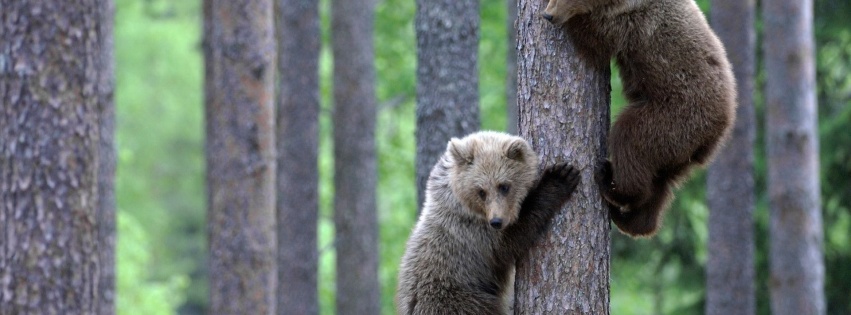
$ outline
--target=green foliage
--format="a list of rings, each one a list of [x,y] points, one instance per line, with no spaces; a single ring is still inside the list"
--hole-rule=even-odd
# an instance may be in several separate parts
[[[408,237],[415,221],[418,207],[416,189],[399,189],[403,187],[416,187],[414,158],[415,153],[414,136],[414,124],[412,120],[415,110],[414,106],[406,106],[391,110],[385,110],[379,113],[379,130],[377,136],[379,151],[379,194],[378,198],[380,233],[380,267],[379,274],[382,286],[382,313],[387,314],[395,314],[394,296],[396,287],[398,270]]]
[[[503,131],[507,128],[506,105],[506,79],[507,75],[506,62],[508,53],[516,53],[514,47],[509,45],[507,39],[508,25],[506,21],[507,17],[507,0],[501,0],[496,1],[480,1],[480,35],[478,60],[479,74],[479,92],[481,123],[481,130],[492,130]]]
[[[320,5],[322,48],[319,62],[321,109],[319,120],[320,137],[319,142],[319,204],[320,210],[318,226],[319,260],[318,288],[319,292],[320,314],[335,314],[335,269],[336,253],[334,249],[334,236],[333,205],[334,187],[333,183],[334,165],[332,139],[333,139],[330,113],[332,109],[333,97],[333,87],[331,83],[333,79],[333,62],[330,39],[330,0],[321,0]]]
[[[820,131],[821,149],[820,159],[823,177],[822,182],[822,195],[825,245],[824,250],[826,270],[830,276],[826,277],[826,292],[828,300],[828,314],[851,314],[851,273],[851,238],[848,233],[851,229],[851,182],[847,179],[851,171],[851,133],[847,132],[851,119],[851,76],[848,75],[851,70],[851,29],[841,29],[823,30],[816,33],[819,45],[817,68],[817,80],[819,88]]]
[[[121,246],[116,258],[116,264],[118,268],[116,283],[118,294],[116,302],[116,310],[118,315],[151,314],[172,314],[184,300],[184,292],[189,280],[184,276],[176,275],[162,281],[153,281],[149,279],[152,265],[152,244],[143,226],[134,217],[120,210],[117,214],[117,230],[120,236]]]
[[[704,189],[705,177],[703,172],[698,172],[685,186],[678,191],[676,199],[665,215],[664,223],[656,237],[649,239],[632,239],[618,232],[612,234],[611,300],[613,313],[622,314],[702,314],[704,294],[704,267],[707,257],[706,243],[708,239],[707,221],[709,213],[704,201]],[[637,300],[642,302],[636,304],[632,302]]]
[[[382,45],[376,47],[377,92],[379,107],[376,134],[378,165],[378,214],[380,229],[379,257],[380,265],[379,273],[382,297],[382,314],[395,314],[394,298],[397,280],[398,269],[408,236],[415,221],[418,207],[417,202],[415,178],[415,107],[416,85],[415,76],[410,74],[416,73],[416,42],[414,31],[415,1],[386,0],[380,2],[377,8],[375,42]]]
[[[204,172],[202,125],[202,61],[200,51],[200,1],[143,1],[117,0],[116,5],[115,29],[117,144],[118,157],[116,187],[119,218],[135,217],[151,245],[145,247],[147,254],[134,281],[138,283],[149,281],[170,283],[175,279],[189,279],[187,284],[165,291],[170,296],[186,296],[191,305],[202,306],[206,304],[205,243]],[[129,298],[133,293],[124,291],[131,289],[137,291],[146,287],[129,285],[118,288],[118,299],[128,310],[143,309],[148,305],[132,305],[128,302],[149,303],[150,299]],[[122,257],[134,246],[123,230],[119,230],[117,241],[117,256]],[[134,271],[124,269],[134,267],[125,263],[117,266],[118,276]],[[149,312],[133,311],[128,314],[165,314]]]

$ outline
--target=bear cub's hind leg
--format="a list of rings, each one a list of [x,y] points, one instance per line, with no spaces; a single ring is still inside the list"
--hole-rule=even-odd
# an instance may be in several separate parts
[[[653,185],[653,191],[649,198],[640,204],[630,205],[628,209],[623,209],[614,205],[609,204],[609,210],[611,219],[621,232],[634,237],[646,237],[654,235],[661,224],[661,218],[664,211],[673,198],[673,194],[669,182],[665,179],[657,179]]]

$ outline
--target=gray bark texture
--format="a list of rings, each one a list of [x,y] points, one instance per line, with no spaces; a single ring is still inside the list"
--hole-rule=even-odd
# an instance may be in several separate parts
[[[336,304],[337,314],[380,314],[380,288],[378,278],[378,233],[376,195],[377,178],[375,132],[376,116],[375,76],[373,42],[374,0],[333,0],[332,5],[332,47],[334,59],[334,105],[333,122],[335,186],[334,212],[336,261]]]
[[[275,45],[273,33],[273,4],[271,0],[208,0],[204,2],[205,34],[205,71],[206,135],[209,253],[210,310],[212,314],[274,314],[277,299],[275,295],[277,274],[276,264],[275,193],[275,128],[273,79],[275,71]]]
[[[100,73],[98,108],[100,135],[99,147],[98,184],[98,200],[97,213],[99,248],[98,252],[99,256],[100,276],[98,284],[101,301],[98,315],[115,314],[115,269],[116,211],[115,190],[116,150],[114,141],[115,131],[115,119],[114,96],[115,83],[114,76],[114,46],[113,33],[115,4],[113,0],[100,0],[100,16],[99,31],[101,48]]]
[[[519,123],[517,101],[517,62],[518,50],[516,22],[518,15],[518,0],[506,0],[507,6],[507,16],[506,20],[507,28],[507,41],[508,45],[507,49],[506,78],[506,110],[507,114],[506,125],[506,131],[511,134],[517,134]]]
[[[724,44],[733,69],[737,84],[738,98],[737,118],[729,140],[719,152],[707,172],[707,196],[709,208],[709,230],[708,259],[706,269],[706,315],[718,315],[755,314],[756,310],[754,257],[755,247],[753,214],[755,205],[754,162],[753,148],[756,134],[756,124],[753,104],[756,34],[754,26],[755,16],[755,0],[712,0],[711,19],[712,27]]]
[[[0,314],[94,314],[100,311],[98,197],[99,137],[98,116],[101,49],[99,31],[100,0],[63,1],[24,1],[0,0],[0,105],[0,221],[3,225],[0,243]]]
[[[768,185],[770,216],[770,277],[769,284],[772,314],[826,314],[824,287],[825,270],[822,248],[823,236],[820,195],[817,120],[813,23],[812,0],[767,0],[762,2],[765,35],[763,45],[766,79],[765,85],[768,170]]]
[[[319,2],[312,0],[296,0],[292,1],[276,0],[278,51],[277,140],[278,156],[277,192],[278,274],[277,312],[281,315],[290,314],[318,314],[319,310],[317,281],[318,265],[317,233],[318,215],[318,121],[320,105],[319,92],[318,63],[320,49]]]
[[[417,0],[415,27],[417,39],[417,89],[416,130],[417,147],[416,158],[416,172],[418,207],[423,205],[426,184],[429,174],[441,155],[445,152],[448,141],[453,137],[461,137],[479,130],[478,75],[479,0]]]
[[[518,263],[515,288],[515,314],[609,314],[610,220],[594,178],[595,170],[605,157],[606,140],[609,124],[610,74],[608,62],[595,64],[591,61],[580,58],[565,31],[552,25],[539,16],[547,2],[520,0],[518,26],[519,49],[518,66],[518,106],[520,110],[520,135],[529,141],[542,160],[542,168],[565,160],[579,169],[583,180],[565,207],[553,220],[549,232],[531,251],[527,259]]]

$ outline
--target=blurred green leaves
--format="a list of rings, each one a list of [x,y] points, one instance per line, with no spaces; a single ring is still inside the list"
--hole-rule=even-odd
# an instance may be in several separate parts
[[[190,304],[200,307],[206,304],[206,274],[203,270],[206,265],[204,179],[202,83],[203,71],[200,46],[201,24],[200,1],[130,0],[116,0],[115,32],[117,145],[118,157],[116,187],[119,220],[116,255],[119,281],[132,274],[131,282],[118,288],[118,303],[125,314],[172,314],[185,297]],[[140,310],[157,306],[149,312]]]
[[[117,228],[120,234],[121,241],[120,252],[116,259],[116,263],[119,267],[117,275],[116,286],[119,293],[116,305],[117,314],[122,315],[147,314],[171,314],[178,306],[184,302],[184,292],[188,283],[187,276],[175,275],[160,281],[149,281],[151,269],[156,268],[152,260],[152,244],[145,230],[137,220],[125,212],[118,212],[117,217]]]

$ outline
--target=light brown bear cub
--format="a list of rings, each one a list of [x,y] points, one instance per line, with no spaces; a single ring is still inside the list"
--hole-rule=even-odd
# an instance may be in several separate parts
[[[734,77],[723,47],[693,0],[550,0],[543,16],[556,25],[563,25],[583,56],[597,62],[607,63],[614,56],[619,67],[625,95],[629,102],[614,124],[608,139],[609,160],[602,165],[596,177],[604,198],[609,202],[611,218],[621,231],[632,236],[651,236],[657,232],[662,214],[673,198],[672,189],[685,179],[693,166],[706,165],[727,137],[735,118],[736,96]]]
[[[538,181],[538,158],[526,141],[519,137],[493,132],[479,132],[460,139],[451,139],[445,152],[430,174],[422,214],[409,240],[401,265],[396,300],[398,314],[507,314],[508,308],[504,295],[512,289],[512,272],[516,260],[524,255],[545,230],[550,220],[572,194],[579,180],[579,173],[571,166],[560,164],[547,169]]]

